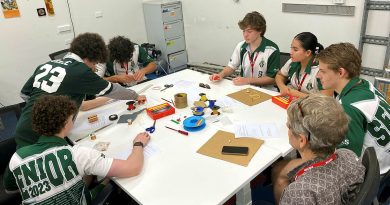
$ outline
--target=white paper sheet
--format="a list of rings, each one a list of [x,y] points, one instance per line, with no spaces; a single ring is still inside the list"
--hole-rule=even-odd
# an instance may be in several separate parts
[[[227,96],[222,96],[224,97],[217,98],[216,105],[219,105],[221,107],[233,107],[240,104],[237,100],[234,99]]]
[[[144,154],[145,158],[148,158],[158,153],[159,151],[158,147],[154,144],[155,143],[150,142],[144,148]],[[125,150],[123,150],[117,153],[114,157],[115,159],[119,159],[126,160],[131,153],[133,148],[132,146],[129,146],[129,148]]]
[[[275,123],[236,123],[235,125],[234,123],[235,136],[236,138],[245,137],[250,137],[254,138],[261,139],[279,138],[280,136],[277,126]]]
[[[193,81],[181,80],[176,82],[175,81],[174,86],[175,86],[179,88],[190,87],[194,87],[194,83],[195,84],[197,83]]]

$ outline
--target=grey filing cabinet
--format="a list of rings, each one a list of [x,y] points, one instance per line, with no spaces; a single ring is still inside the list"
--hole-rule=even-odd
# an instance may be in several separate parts
[[[182,5],[180,1],[165,3],[158,1],[151,1],[147,2],[143,2],[143,8],[147,34],[147,38],[149,43],[155,44],[157,49],[161,50],[161,58],[168,62],[170,66],[169,71],[173,71],[180,70],[187,67],[187,63],[188,61],[185,43],[184,27],[183,20],[182,9]]]

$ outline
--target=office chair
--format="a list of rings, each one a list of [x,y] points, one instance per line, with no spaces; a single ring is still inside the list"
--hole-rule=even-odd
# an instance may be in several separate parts
[[[364,152],[362,160],[362,163],[366,169],[365,172],[364,182],[359,186],[360,189],[355,199],[351,204],[355,205],[359,205],[378,204],[377,196],[379,188],[380,182],[380,178],[379,165],[376,154],[375,149],[372,147],[368,147]]]
[[[50,59],[53,60],[62,59],[69,51],[69,49],[66,49],[62,50],[49,54]]]
[[[19,193],[9,194],[5,193],[5,189],[3,185],[3,177],[5,169],[8,165],[10,159],[16,150],[16,142],[12,136],[16,127],[17,120],[19,119],[21,111],[21,104],[15,104],[17,105],[8,106],[0,109],[0,119],[1,123],[0,134],[0,168],[1,166],[0,173],[0,204],[21,204],[21,197]]]
[[[281,69],[290,58],[290,54],[289,53],[281,52],[280,53],[280,67]],[[276,82],[274,86],[276,88],[279,93],[280,91],[277,85],[276,86]],[[287,80],[285,84],[288,85],[290,82],[290,80]]]
[[[290,58],[290,53],[280,52],[280,67],[283,67],[285,64]]]
[[[377,197],[379,202],[379,204],[388,205],[390,204],[390,191],[389,193],[390,187],[390,170],[385,174],[384,175],[382,179],[381,178],[380,186]]]
[[[118,188],[116,184],[110,180],[110,182],[104,187],[102,191],[98,193],[96,197],[92,200],[91,204],[94,205],[103,205],[107,203],[111,195],[114,191],[116,192]]]

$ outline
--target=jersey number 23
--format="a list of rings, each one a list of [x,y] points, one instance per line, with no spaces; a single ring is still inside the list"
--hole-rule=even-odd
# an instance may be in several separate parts
[[[57,91],[64,78],[66,74],[66,70],[64,68],[60,67],[54,67],[53,69],[53,66],[49,64],[46,64],[39,68],[39,70],[44,71],[36,75],[34,80],[33,87],[39,88],[44,91],[48,93],[53,93]],[[49,80],[44,80],[47,79]]]

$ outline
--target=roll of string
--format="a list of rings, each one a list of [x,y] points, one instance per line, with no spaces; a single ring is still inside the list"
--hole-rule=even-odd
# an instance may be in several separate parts
[[[184,108],[188,106],[187,99],[187,94],[185,93],[178,93],[174,95],[175,107],[181,109],[179,108]]]

